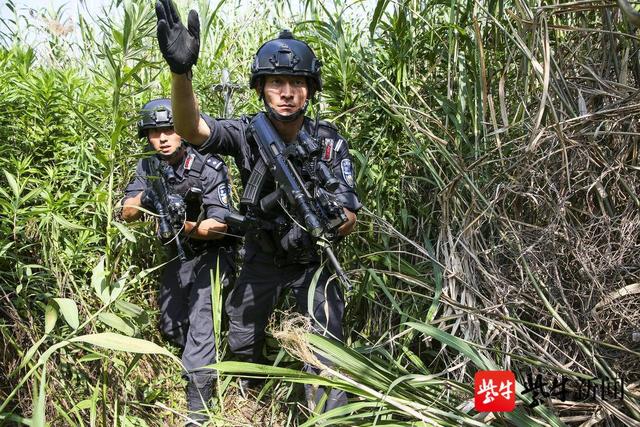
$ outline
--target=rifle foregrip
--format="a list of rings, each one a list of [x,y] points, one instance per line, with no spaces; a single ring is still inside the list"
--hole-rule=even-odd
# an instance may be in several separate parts
[[[245,216],[237,213],[227,213],[225,216],[225,222],[229,225],[241,228],[244,226],[245,222]]]
[[[267,212],[273,209],[282,196],[282,192],[280,189],[276,189],[276,190],[266,196],[260,200],[259,205],[261,212]]]

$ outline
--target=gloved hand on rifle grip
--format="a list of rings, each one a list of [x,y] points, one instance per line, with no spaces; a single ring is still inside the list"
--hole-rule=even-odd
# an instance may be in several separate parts
[[[154,190],[149,187],[143,191],[141,198],[141,206],[145,209],[152,212],[157,213],[155,205],[158,197]]]
[[[288,252],[290,251],[302,249],[311,246],[311,240],[309,234],[301,227],[297,223],[293,223],[292,228],[281,238],[280,243],[283,249]]]
[[[188,29],[183,25],[171,0],[158,0],[155,7],[157,18],[157,36],[161,52],[173,73],[180,74],[187,73],[197,62],[199,53],[200,41],[200,26],[198,14],[194,9],[190,11],[188,17]]]

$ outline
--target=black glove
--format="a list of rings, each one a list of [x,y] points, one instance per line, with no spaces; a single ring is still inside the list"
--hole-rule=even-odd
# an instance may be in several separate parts
[[[147,210],[155,213],[156,211],[155,205],[158,197],[156,193],[149,187],[143,191],[141,198],[141,206]]]
[[[157,28],[157,36],[161,52],[172,71],[177,74],[184,74],[191,70],[191,67],[197,63],[199,53],[200,39],[200,25],[197,11],[190,10],[188,17],[188,29],[184,27],[171,0],[159,0],[156,2]]]
[[[289,231],[281,238],[280,243],[283,249],[287,252],[304,248],[311,246],[311,240],[309,234],[304,230],[296,223],[294,223]]]

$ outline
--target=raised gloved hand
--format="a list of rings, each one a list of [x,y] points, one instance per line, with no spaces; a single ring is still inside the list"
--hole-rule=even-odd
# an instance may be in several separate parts
[[[158,0],[156,3],[157,27],[157,36],[161,52],[173,73],[180,74],[184,74],[191,70],[192,66],[196,64],[198,59],[200,42],[200,26],[198,14],[194,9],[190,11],[188,17],[188,29],[183,25],[171,0]]]
[[[296,250],[302,249],[311,245],[311,240],[309,234],[301,227],[296,223],[294,223],[289,231],[281,238],[280,243],[283,249],[288,252]]]

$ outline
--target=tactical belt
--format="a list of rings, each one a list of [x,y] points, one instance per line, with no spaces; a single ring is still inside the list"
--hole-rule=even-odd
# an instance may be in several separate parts
[[[275,265],[278,267],[283,267],[291,265],[301,264],[303,265],[316,263],[320,263],[320,258],[316,253],[312,253],[307,249],[302,248],[298,250],[290,251],[285,251],[276,244],[278,248],[275,250],[266,250],[265,245],[261,245],[259,241],[255,238],[247,236],[245,242],[245,246],[253,246],[256,252],[271,256]],[[272,238],[270,236],[266,238]]]

